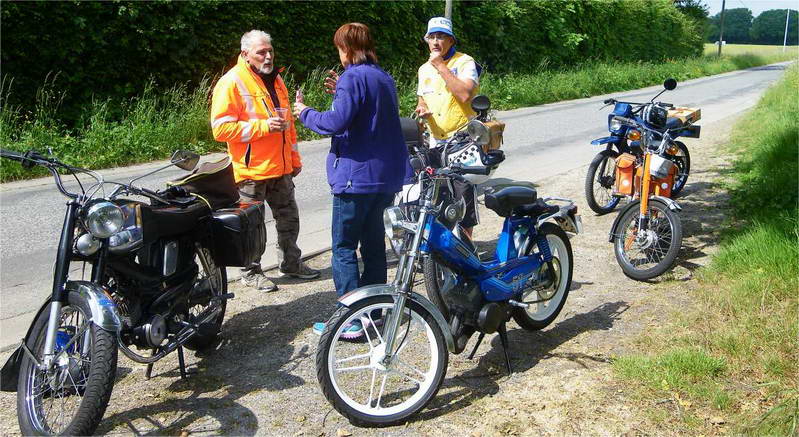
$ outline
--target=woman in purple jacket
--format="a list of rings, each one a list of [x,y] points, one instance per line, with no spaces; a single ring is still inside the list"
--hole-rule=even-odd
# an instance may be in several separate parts
[[[332,135],[331,147],[326,164],[328,182],[333,195],[332,230],[332,271],[336,290],[339,296],[359,287],[387,282],[385,246],[382,216],[384,209],[391,205],[395,193],[401,190],[409,158],[400,127],[397,92],[393,78],[378,66],[374,42],[366,25],[359,23],[349,23],[341,26],[334,35],[333,40],[345,70],[337,80],[332,106],[329,111],[320,112],[304,105],[300,95],[295,103],[294,113],[307,128],[322,135]],[[356,320],[341,337],[353,339],[363,335],[363,327]],[[360,275],[356,253],[358,245],[365,270]],[[314,331],[321,334],[325,323],[314,323]]]

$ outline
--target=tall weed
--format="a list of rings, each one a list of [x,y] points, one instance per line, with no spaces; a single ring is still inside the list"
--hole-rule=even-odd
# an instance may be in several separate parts
[[[189,149],[202,153],[224,150],[224,144],[217,143],[212,137],[208,120],[209,97],[213,80],[207,77],[193,90],[180,85],[160,94],[149,85],[140,96],[128,102],[96,101],[87,107],[77,127],[69,130],[58,121],[59,108],[64,96],[59,87],[56,76],[48,79],[37,94],[35,113],[24,113],[18,108],[6,104],[12,85],[5,77],[0,84],[0,147],[21,151],[35,149],[42,152],[49,151],[71,164],[94,169],[125,165],[166,158],[177,148]],[[718,58],[711,56],[654,62],[592,62],[566,69],[552,69],[546,59],[539,63],[534,73],[499,75],[488,72],[481,78],[481,92],[491,98],[495,109],[510,109],[633,89],[658,84],[668,77],[683,80],[790,59],[796,54],[764,56],[748,54]],[[306,104],[320,110],[327,110],[333,98],[324,92],[323,82],[329,68],[318,68],[311,73],[303,83],[296,83],[291,70],[283,73],[290,90],[303,89]],[[410,116],[416,106],[416,82],[410,66],[400,65],[390,72],[396,79],[401,116]],[[40,176],[46,174],[41,170],[23,171],[17,163],[0,162],[0,182]],[[322,138],[298,123],[298,134],[301,140]]]

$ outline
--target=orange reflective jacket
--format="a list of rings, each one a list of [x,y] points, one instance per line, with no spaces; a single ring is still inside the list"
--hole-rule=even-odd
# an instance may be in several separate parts
[[[301,167],[301,162],[297,147],[297,137],[292,114],[288,110],[289,128],[282,132],[270,132],[266,119],[276,116],[275,106],[290,109],[287,88],[279,74],[275,80],[275,88],[279,101],[277,105],[273,102],[263,80],[254,73],[244,59],[239,55],[237,65],[220,78],[213,91],[211,110],[211,125],[214,137],[218,141],[227,143],[232,162],[237,183],[245,179],[260,180],[278,177],[292,172],[294,168]]]

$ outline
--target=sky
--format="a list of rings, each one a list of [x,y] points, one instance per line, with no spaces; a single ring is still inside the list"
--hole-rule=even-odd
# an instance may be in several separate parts
[[[764,11],[772,9],[799,9],[799,0],[726,0],[725,9],[742,8],[747,8],[751,10],[754,18]],[[709,16],[713,16],[720,12],[722,7],[722,0],[703,0],[709,9]]]

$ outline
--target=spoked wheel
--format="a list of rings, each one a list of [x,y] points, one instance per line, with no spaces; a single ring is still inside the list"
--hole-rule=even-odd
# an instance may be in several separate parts
[[[88,303],[76,293],[70,292],[67,303],[62,307],[55,343],[56,358],[52,367],[46,370],[40,369],[26,354],[21,363],[17,392],[17,411],[20,428],[22,435],[90,435],[95,431],[106,409],[113,387],[117,358],[115,334],[104,330],[90,322],[91,314]],[[27,345],[41,362],[43,354],[49,311],[43,311],[34,323]]]
[[[690,155],[687,146],[683,143],[675,140],[674,145],[677,150],[676,154],[673,155],[669,154],[669,159],[672,160],[677,168],[677,172],[674,183],[674,187],[671,193],[672,197],[678,195],[686,185],[690,171]]]
[[[210,321],[205,324],[203,329],[183,345],[190,350],[200,350],[213,345],[219,337],[226,309],[226,299],[213,299],[227,293],[227,281],[225,268],[215,265],[209,249],[200,247],[197,251],[196,260],[199,264],[200,270],[195,288],[200,293],[192,293],[190,297],[190,304],[187,318],[190,323],[198,324],[202,322],[203,315],[219,307],[219,314]]]
[[[589,166],[585,182],[585,193],[588,206],[596,213],[602,215],[613,211],[620,201],[620,197],[611,196],[615,182],[615,173],[617,153],[611,150],[604,150],[595,156]]]
[[[573,256],[570,242],[565,232],[558,226],[552,223],[544,223],[539,229],[539,233],[546,237],[553,257],[551,269],[548,264],[543,264],[540,276],[544,282],[538,287],[530,288],[524,291],[521,301],[526,302],[542,301],[538,303],[531,303],[528,308],[514,308],[513,319],[523,328],[527,330],[540,330],[552,323],[558,315],[565,303],[571,285],[573,270]],[[527,256],[538,246],[533,242],[527,250]]]
[[[394,296],[384,295],[364,299],[349,308],[343,307],[336,311],[328,322],[321,337],[316,359],[317,377],[326,397],[336,410],[357,426],[384,426],[399,423],[424,407],[435,395],[444,379],[448,363],[448,353],[443,334],[430,313],[415,302],[408,300],[397,331],[393,357],[387,360],[383,321],[388,321],[394,306]],[[346,331],[354,323],[366,328],[358,339],[346,339]]]
[[[641,280],[646,280],[659,276],[671,267],[675,261],[681,245],[682,234],[680,217],[670,210],[665,203],[657,200],[650,199],[646,213],[648,223],[645,229],[639,229],[640,201],[636,201],[630,204],[624,212],[619,224],[618,231],[614,238],[614,251],[616,258],[624,273],[632,279]]]

